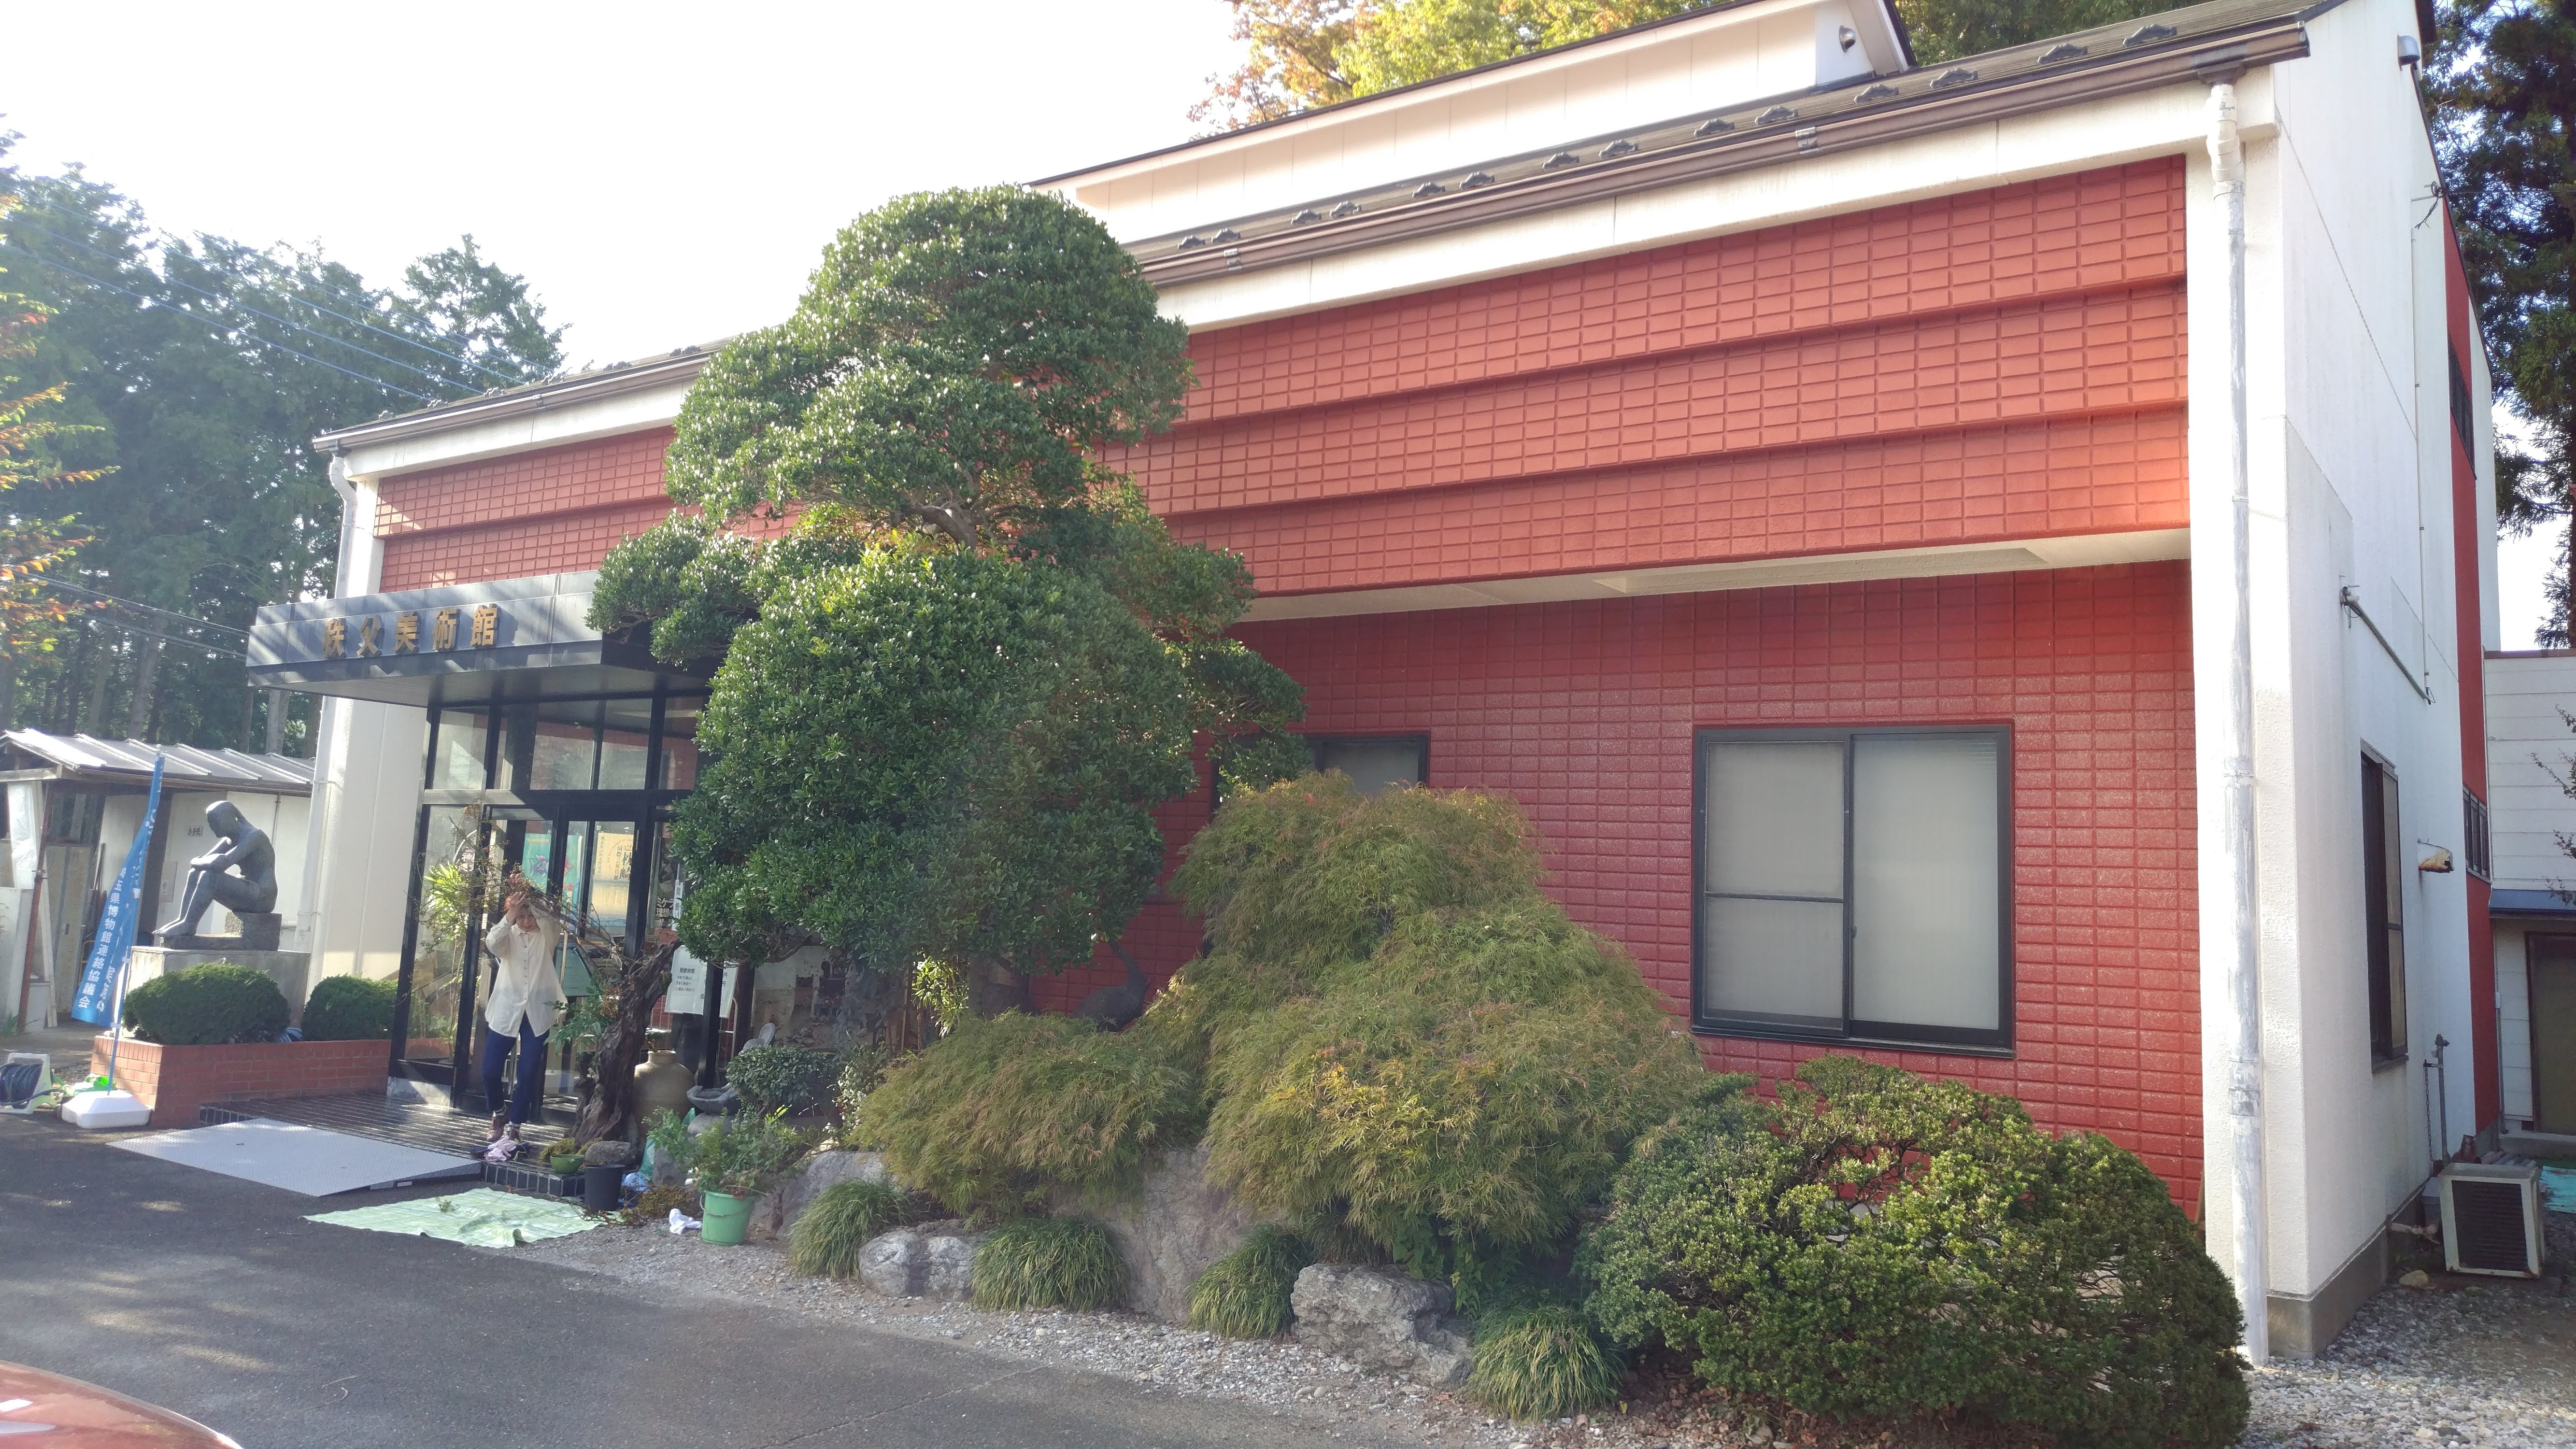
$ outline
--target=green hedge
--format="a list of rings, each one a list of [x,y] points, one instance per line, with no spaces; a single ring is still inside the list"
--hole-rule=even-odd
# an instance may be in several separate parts
[[[172,1045],[202,1045],[276,1040],[288,1024],[288,1002],[268,976],[251,967],[225,962],[213,962],[155,978],[126,992],[121,1021],[141,1039]]]
[[[389,1039],[397,994],[396,985],[392,980],[371,980],[349,975],[336,975],[317,982],[308,999],[300,1026],[304,1039],[313,1041]]]
[[[1595,1286],[1586,1308],[1614,1343],[1632,1347],[1659,1340],[1693,1359],[1700,1378],[1735,1395],[1827,1416],[1907,1417],[1954,1412],[2044,1431],[2070,1443],[2136,1449],[2230,1445],[2249,1411],[2234,1294],[2164,1185],[2135,1156],[2094,1134],[2054,1137],[2034,1126],[2017,1101],[1843,1057],[1808,1061],[1772,1100],[1736,1097],[1646,1137],[1617,1177],[1607,1217],[1584,1234],[1577,1267]]]
[[[747,1111],[763,1114],[778,1108],[799,1115],[825,1111],[832,1103],[843,1059],[837,1053],[791,1045],[748,1046],[733,1057],[726,1067],[726,1082],[740,1092]]]

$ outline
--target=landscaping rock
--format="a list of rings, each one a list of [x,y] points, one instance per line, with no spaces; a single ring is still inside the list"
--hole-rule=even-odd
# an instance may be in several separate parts
[[[637,1161],[637,1150],[633,1144],[617,1138],[603,1138],[592,1142],[583,1150],[583,1166],[609,1166],[630,1167]]]
[[[845,1180],[880,1181],[889,1178],[880,1154],[872,1152],[826,1151],[810,1155],[774,1190],[757,1201],[752,1212],[748,1235],[755,1241],[771,1241],[787,1237],[795,1221],[823,1190]]]
[[[919,1294],[929,1298],[962,1301],[971,1299],[974,1254],[987,1234],[955,1234],[941,1233],[926,1238],[924,1248],[925,1261]]]
[[[858,1276],[869,1288],[892,1297],[913,1297],[921,1295],[927,1262],[926,1244],[922,1234],[910,1228],[899,1228],[870,1239],[860,1250]]]
[[[1291,1294],[1295,1337],[1306,1345],[1347,1360],[1368,1371],[1398,1375],[1437,1390],[1463,1386],[1471,1367],[1466,1324],[1450,1315],[1453,1302],[1449,1289],[1419,1280],[1392,1269],[1316,1263],[1300,1272]]]
[[[1212,1264],[1237,1248],[1260,1217],[1238,1206],[1224,1189],[1210,1182],[1206,1176],[1207,1146],[1169,1150],[1146,1172],[1139,1197],[1095,1213],[1122,1254],[1128,1270],[1128,1308],[1169,1323],[1187,1322],[1192,1284]],[[1081,1204],[1059,1203],[1060,1211],[1078,1211]]]

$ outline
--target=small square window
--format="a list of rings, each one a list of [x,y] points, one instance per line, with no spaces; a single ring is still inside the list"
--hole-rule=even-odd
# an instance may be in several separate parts
[[[2009,737],[2000,729],[1702,731],[1699,742],[1694,1024],[1704,1030],[1732,1034],[1998,1050],[2010,1046]]]
[[[1337,770],[1349,777],[1363,793],[1374,794],[1393,788],[1427,783],[1428,776],[1428,735],[1360,737],[1307,736],[1317,772]]]

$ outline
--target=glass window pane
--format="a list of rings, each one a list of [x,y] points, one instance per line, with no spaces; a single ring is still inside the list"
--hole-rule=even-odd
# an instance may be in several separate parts
[[[479,822],[460,807],[444,806],[429,808],[409,985],[410,1004],[403,1055],[406,1060],[445,1066],[451,1061],[457,1037],[461,985],[469,934],[480,921],[474,888],[476,851],[485,834]]]
[[[633,823],[602,821],[594,827],[588,911],[593,925],[612,936],[622,936],[626,930],[635,840]]]
[[[1853,800],[1853,1014],[1858,1020],[1981,1030],[1998,1029],[2001,944],[2000,740],[1987,734],[1946,734],[1913,736],[1863,736],[1855,741]]]
[[[1347,775],[1363,793],[1374,794],[1389,788],[1423,783],[1423,743],[1417,740],[1324,740],[1314,742],[1315,765],[1319,771],[1338,770]]]
[[[1710,1014],[1783,1020],[1803,1024],[1840,1025],[1843,1008],[1843,907],[1838,903],[1711,897],[1702,902],[1704,1010]]]
[[[1703,791],[1707,836],[1705,844],[1706,890],[1743,894],[1803,896],[1839,900],[1843,894],[1843,745],[1827,742],[1725,742],[1707,746]]]
[[[597,788],[604,790],[639,790],[646,788],[649,757],[649,732],[609,729],[602,733]]]
[[[537,723],[529,788],[540,790],[586,790],[592,788],[595,742],[591,725],[541,720]]]
[[[439,712],[434,756],[429,789],[480,789],[486,786],[485,764],[488,717],[481,711],[449,710]]]
[[[673,790],[692,790],[697,782],[699,760],[694,735],[703,706],[702,699],[672,699],[667,706],[664,726],[662,770],[658,788]]]

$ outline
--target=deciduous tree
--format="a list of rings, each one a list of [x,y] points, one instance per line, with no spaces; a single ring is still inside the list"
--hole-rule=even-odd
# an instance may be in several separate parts
[[[1234,37],[1248,47],[1243,67],[1212,79],[1212,94],[1191,110],[1191,119],[1231,129],[1448,75],[1708,7],[1712,0],[1226,0],[1234,12]],[[1897,0],[1918,62],[1927,65],[2174,7],[2165,0]]]

